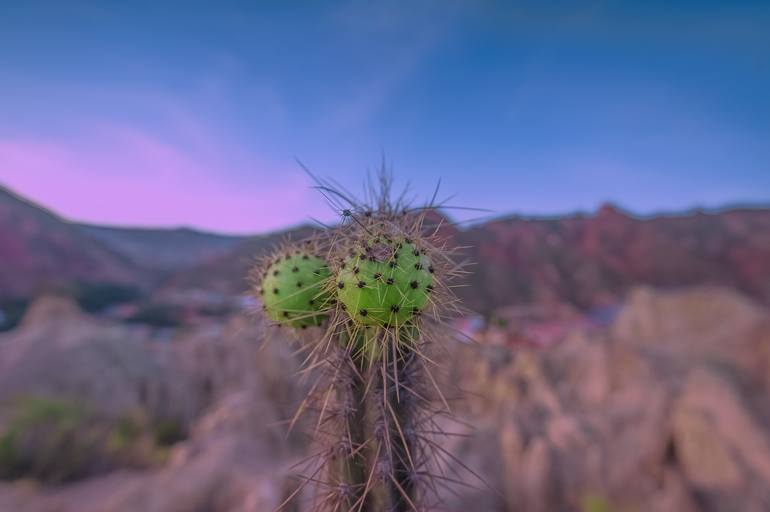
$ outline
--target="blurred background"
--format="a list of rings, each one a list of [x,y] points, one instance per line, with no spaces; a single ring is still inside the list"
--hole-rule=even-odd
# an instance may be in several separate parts
[[[770,81],[770,6],[765,2],[498,1],[324,2],[36,1],[0,3],[0,510],[47,512],[92,511],[252,512],[274,510],[297,486],[295,466],[312,448],[301,428],[287,436],[285,424],[306,390],[294,375],[299,365],[287,340],[263,327],[245,277],[254,259],[286,236],[301,237],[340,216],[315,189],[303,166],[354,191],[384,162],[417,203],[430,199],[438,182],[446,233],[475,265],[459,293],[470,312],[454,325],[478,343],[450,342],[444,377],[467,391],[454,407],[466,434],[444,440],[444,448],[483,477],[487,484],[447,489],[441,510],[528,511],[770,511]],[[300,501],[286,510],[305,511]]]

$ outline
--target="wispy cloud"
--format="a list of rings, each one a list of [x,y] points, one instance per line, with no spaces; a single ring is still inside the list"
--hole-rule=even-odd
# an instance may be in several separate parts
[[[451,38],[454,27],[468,9],[468,3],[461,1],[449,3],[432,0],[419,0],[406,3],[397,2],[384,4],[346,2],[330,13],[331,25],[337,28],[341,39],[354,41],[367,40],[369,44],[361,51],[366,51],[361,68],[354,70],[358,77],[355,89],[348,95],[340,95],[336,101],[332,102],[323,118],[329,129],[335,132],[353,132],[370,127],[370,123],[387,103],[414,74],[421,69],[442,43]]]

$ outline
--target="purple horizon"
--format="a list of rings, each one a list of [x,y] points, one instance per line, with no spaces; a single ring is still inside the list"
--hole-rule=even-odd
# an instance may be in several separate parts
[[[136,129],[120,126],[100,126],[98,140],[86,143],[35,138],[0,139],[0,168],[4,169],[1,182],[20,194],[40,203],[66,218],[83,222],[137,227],[182,226],[236,234],[247,234],[282,228],[307,221],[311,218],[331,218],[333,213],[320,195],[312,189],[310,180],[298,165],[294,168],[263,162],[254,155],[242,155],[230,159],[230,149],[210,139],[192,149],[173,144]],[[227,177],[238,175],[238,181],[229,181]]]

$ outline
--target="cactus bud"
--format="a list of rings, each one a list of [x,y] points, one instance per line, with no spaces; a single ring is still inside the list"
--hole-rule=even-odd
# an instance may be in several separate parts
[[[276,257],[267,268],[260,286],[260,295],[269,318],[280,324],[300,328],[320,324],[327,315],[324,310],[329,306],[329,294],[325,290],[326,283],[331,274],[325,260],[301,250]]]
[[[354,322],[360,325],[373,325],[385,327],[404,325],[408,321],[427,304],[433,280],[429,258],[421,253],[414,243],[404,240],[388,240],[383,237],[374,237],[346,258],[337,275],[337,296]]]

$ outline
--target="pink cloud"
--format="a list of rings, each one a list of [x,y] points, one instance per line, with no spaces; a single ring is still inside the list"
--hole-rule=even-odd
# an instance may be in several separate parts
[[[57,139],[23,138],[0,139],[0,182],[68,218],[97,223],[150,226],[181,225],[231,232],[256,232],[283,227],[305,221],[312,216],[330,218],[330,211],[318,194],[309,188],[309,180],[294,163],[279,164],[268,162],[223,143],[196,127],[192,140],[172,143],[152,134],[129,126],[103,124],[94,126],[93,132],[86,142]],[[244,176],[253,176],[250,180],[244,182]]]

